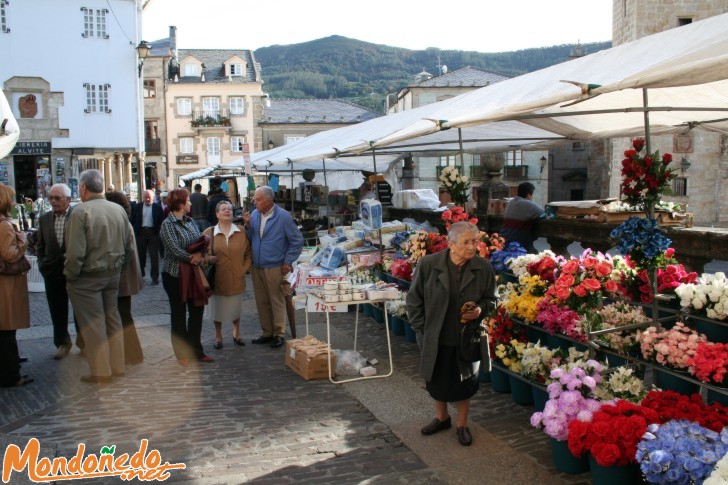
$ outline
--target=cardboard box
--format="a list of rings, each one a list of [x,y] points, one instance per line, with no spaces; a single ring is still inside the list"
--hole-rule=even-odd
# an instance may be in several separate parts
[[[294,339],[286,341],[285,360],[286,366],[290,368],[306,380],[325,379],[329,378],[328,369],[328,360],[326,352],[319,353],[313,357],[309,357],[305,351],[297,349],[307,338],[302,339]],[[335,354],[331,353],[332,371],[332,377],[335,377],[336,361]],[[324,345],[327,344],[320,342]]]

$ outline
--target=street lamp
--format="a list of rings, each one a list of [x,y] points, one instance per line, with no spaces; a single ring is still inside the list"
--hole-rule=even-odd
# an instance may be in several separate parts
[[[541,173],[542,173],[547,163],[547,158],[544,156],[543,155],[540,159],[540,169]]]
[[[687,158],[683,157],[680,164],[680,168],[682,173],[683,173],[688,170],[691,165],[691,163]]]
[[[146,41],[142,40],[136,48],[138,55],[139,60],[138,69],[138,76],[141,77],[143,67],[145,58],[147,57],[151,49],[151,47]]]
[[[268,144],[268,149],[270,150],[274,148],[274,143],[270,138]]]

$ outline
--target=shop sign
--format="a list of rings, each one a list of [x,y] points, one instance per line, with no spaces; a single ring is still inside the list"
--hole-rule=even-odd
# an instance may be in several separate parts
[[[10,155],[51,155],[51,142],[18,141],[12,151]]]
[[[198,155],[194,154],[195,155],[178,155],[177,158],[177,164],[197,164],[198,162]]]

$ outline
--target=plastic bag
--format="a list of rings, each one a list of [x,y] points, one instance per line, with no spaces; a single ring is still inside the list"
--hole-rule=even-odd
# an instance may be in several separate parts
[[[358,351],[352,350],[335,350],[333,351],[336,356],[336,375],[358,375],[361,368],[365,366],[367,359],[362,356]]]

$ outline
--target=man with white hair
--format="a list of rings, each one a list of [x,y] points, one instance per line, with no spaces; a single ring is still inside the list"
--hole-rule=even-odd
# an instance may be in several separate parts
[[[54,331],[54,343],[57,349],[53,359],[60,360],[67,356],[72,347],[71,337],[68,331],[69,304],[66,286],[66,279],[63,273],[64,267],[64,257],[66,249],[64,238],[64,234],[68,219],[73,209],[70,205],[71,199],[71,188],[67,185],[62,183],[53,185],[49,192],[49,200],[53,211],[45,213],[39,219],[39,227],[37,235],[36,252],[39,270],[43,277],[45,282],[46,295]],[[84,345],[77,328],[77,346],[82,350]]]

